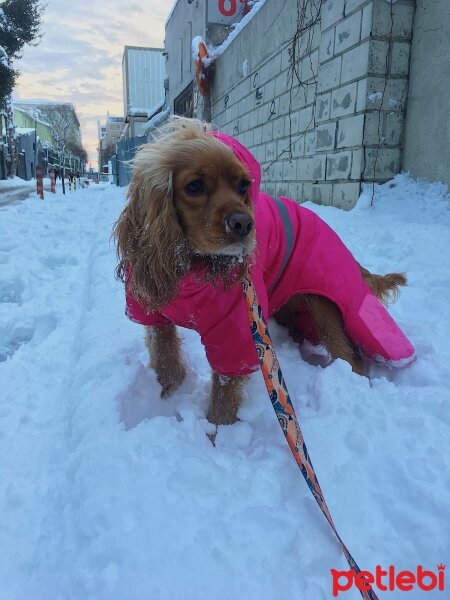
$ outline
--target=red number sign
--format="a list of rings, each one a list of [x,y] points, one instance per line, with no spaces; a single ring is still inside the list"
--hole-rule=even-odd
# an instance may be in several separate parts
[[[218,8],[220,13],[225,16],[230,17],[235,15],[237,8],[237,4],[236,0],[218,0]]]

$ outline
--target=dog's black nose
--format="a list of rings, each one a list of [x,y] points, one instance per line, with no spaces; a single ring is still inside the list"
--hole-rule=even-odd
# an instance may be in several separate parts
[[[231,233],[238,237],[246,237],[250,233],[253,228],[253,221],[252,217],[247,214],[235,212],[228,215],[225,219],[225,224],[227,229]]]

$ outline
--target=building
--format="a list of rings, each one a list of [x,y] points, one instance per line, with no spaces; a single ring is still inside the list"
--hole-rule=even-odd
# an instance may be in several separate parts
[[[46,152],[46,159],[49,164],[76,170],[84,171],[86,159],[86,154],[83,148],[80,124],[74,106],[70,103],[65,103],[42,100],[14,100],[14,109],[16,126],[24,128],[37,128],[39,141]]]
[[[14,107],[14,119],[18,143],[18,157],[17,174],[21,179],[29,180],[35,176],[35,165],[42,166],[44,175],[48,175],[48,167],[58,162],[57,145],[50,126],[42,117],[42,115],[37,110],[20,108],[16,104]]]
[[[261,163],[263,175],[262,189],[268,193],[350,209],[354,206],[364,184],[385,182],[403,169],[409,169],[412,176],[450,183],[448,150],[450,137],[450,6],[447,0],[398,0],[394,2],[383,0],[306,0],[302,2],[254,1],[249,12],[244,10],[238,15],[240,3],[208,0],[202,3],[177,0],[166,22],[166,44],[168,83],[167,103],[172,113],[203,118],[244,143]],[[206,96],[200,95],[195,78],[193,38],[200,35],[211,49],[214,45],[214,63],[208,68],[209,90]],[[232,32],[221,10],[231,19],[242,19]]]
[[[193,47],[193,40],[198,37],[202,38],[208,46],[220,46],[231,32],[235,23],[241,20],[248,11],[247,2],[230,3],[226,10],[219,10],[220,2],[210,0],[202,2],[186,2],[182,0],[177,0],[166,20],[165,38],[167,81],[166,79],[167,104],[171,114],[191,117],[195,116],[209,120],[204,112],[204,102],[194,82],[195,75],[194,58],[197,49]]]
[[[165,97],[164,83],[165,75],[165,62],[162,49],[130,46],[125,46],[124,51],[122,65],[124,106],[125,123],[124,138],[128,139],[144,135],[147,122],[157,109],[162,107]]]
[[[112,116],[108,113],[105,124],[101,126],[99,121],[98,126],[99,143],[98,148],[99,156],[98,160],[99,166],[99,172],[108,172],[108,164],[111,158],[116,152],[116,144],[119,140],[123,131],[125,120],[123,116]]]

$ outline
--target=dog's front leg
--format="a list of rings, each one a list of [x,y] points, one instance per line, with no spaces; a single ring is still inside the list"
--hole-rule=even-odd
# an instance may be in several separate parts
[[[145,339],[146,345],[149,351],[150,359],[149,366],[155,369],[158,382],[162,385],[161,398],[166,397],[173,393],[182,383],[186,375],[186,370],[182,356],[181,345],[181,341],[177,335],[176,328],[173,324],[155,327],[146,327],[146,334]]]
[[[245,382],[248,378],[247,376],[228,377],[213,372],[212,377],[212,383],[210,405],[207,417],[210,422],[217,425],[226,425],[235,423],[237,420],[237,411],[242,399],[242,389]]]

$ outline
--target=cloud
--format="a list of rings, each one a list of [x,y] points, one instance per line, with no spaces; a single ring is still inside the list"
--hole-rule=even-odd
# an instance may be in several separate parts
[[[136,2],[125,3],[121,0],[72,0],[48,0],[43,20],[43,38],[38,46],[25,48],[22,58],[15,64],[21,73],[15,93],[16,97],[23,99],[37,98],[70,102],[75,105],[82,127],[83,143],[89,154],[89,159],[94,167],[97,162],[97,120],[104,121],[108,110],[114,115],[123,115],[122,60],[124,45],[163,47],[164,33],[164,23],[171,7],[167,0],[152,0],[142,5]]]

